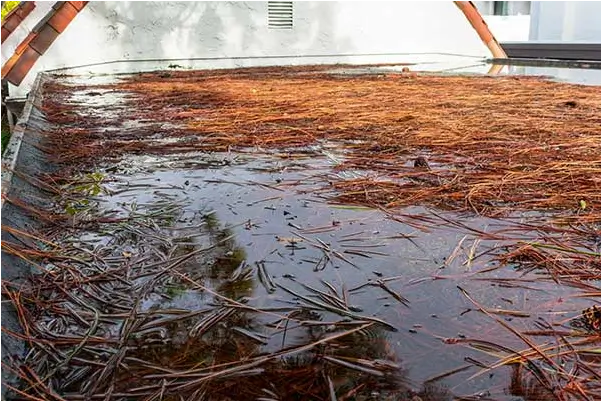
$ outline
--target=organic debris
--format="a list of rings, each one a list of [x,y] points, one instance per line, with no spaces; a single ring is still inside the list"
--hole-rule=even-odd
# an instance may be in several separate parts
[[[539,78],[443,76],[389,73],[379,67],[366,74],[347,66],[308,67],[156,72],[126,76],[113,83],[82,84],[74,77],[45,78],[40,116],[28,125],[28,145],[39,151],[49,168],[30,174],[17,170],[14,176],[40,193],[23,199],[13,190],[5,199],[8,205],[36,223],[24,230],[3,219],[3,255],[33,268],[21,281],[2,281],[3,297],[13,305],[22,330],[3,329],[4,333],[27,343],[28,351],[5,364],[21,381],[9,384],[15,398],[86,400],[226,400],[351,399],[408,400],[497,399],[511,395],[528,400],[600,399],[599,308],[601,273],[601,159],[601,94],[596,88],[550,82]]]
[[[369,382],[385,384],[397,395],[407,391],[395,383],[400,380],[400,368],[386,352],[382,328],[387,328],[387,323],[374,318],[340,310],[337,305],[313,302],[275,309],[253,307],[247,297],[252,286],[252,271],[236,260],[227,267],[220,262],[219,274],[225,278],[219,288],[211,288],[198,267],[208,260],[220,260],[234,245],[229,234],[216,230],[206,234],[214,239],[204,249],[190,243],[187,237],[167,236],[168,230],[150,228],[163,226],[170,213],[149,215],[138,210],[124,222],[109,224],[112,239],[129,238],[127,243],[142,245],[146,251],[136,255],[116,252],[112,247],[83,249],[73,245],[55,246],[48,250],[38,250],[35,259],[43,258],[47,267],[26,284],[3,283],[3,291],[17,308],[23,334],[10,333],[28,342],[32,350],[14,369],[25,386],[15,391],[44,399],[141,399],[160,397],[164,399],[190,399],[205,394],[212,399],[252,399],[268,395],[274,399],[309,398],[319,399],[332,388],[339,394],[350,392],[360,395]],[[202,302],[194,309],[171,306],[174,298],[194,295]],[[261,345],[281,341],[280,349],[267,354],[260,352]],[[6,251],[17,255],[34,253],[3,242]],[[348,320],[333,320],[326,324],[324,313],[334,313]],[[375,337],[365,344],[359,336],[371,332]],[[139,231],[133,227],[147,227]]]
[[[562,217],[601,222],[601,159],[601,95],[597,88],[551,82],[531,77],[439,76],[335,74],[325,73],[323,68],[298,67],[294,69],[271,68],[222,71],[172,72],[168,80],[155,73],[139,74],[116,84],[103,86],[110,93],[129,93],[125,108],[113,109],[119,116],[114,123],[130,120],[142,120],[151,125],[143,130],[129,129],[112,132],[108,139],[102,130],[83,130],[81,124],[57,138],[57,146],[76,138],[84,143],[82,147],[56,152],[66,159],[74,158],[85,160],[97,153],[106,155],[108,142],[111,153],[133,152],[152,153],[223,150],[248,148],[305,147],[327,141],[343,148],[346,153],[337,168],[340,172],[361,170],[370,173],[367,177],[333,180],[340,202],[395,207],[422,203],[444,208],[465,209],[488,215],[515,210],[560,210]],[[65,123],[82,120],[50,100],[45,103],[45,110],[53,120]],[[61,88],[61,84],[49,84],[46,88],[56,94]],[[179,139],[168,143],[157,140],[162,136]],[[161,128],[166,123],[176,123],[172,129]],[[91,128],[96,125],[93,118],[84,126]]]
[[[594,305],[582,311],[582,315],[571,322],[572,327],[583,329],[593,333],[601,334],[601,309],[598,305]]]

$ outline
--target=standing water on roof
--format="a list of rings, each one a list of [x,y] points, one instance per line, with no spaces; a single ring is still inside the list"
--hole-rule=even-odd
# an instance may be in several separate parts
[[[31,350],[10,366],[20,379],[13,392],[45,398],[49,394],[67,399],[400,400],[494,399],[499,400],[593,399],[599,394],[600,272],[599,193],[593,173],[599,165],[601,95],[590,88],[544,81],[536,78],[445,77],[410,74],[330,74],[325,66],[221,71],[152,73],[127,76],[113,82],[84,83],[63,77],[46,79],[42,117],[30,127],[51,169],[22,178],[44,190],[45,203],[12,197],[7,201],[44,222],[34,233],[10,228],[15,241],[3,241],[4,252],[30,262],[34,272],[23,285],[4,283],[4,291],[17,308],[22,331],[14,334],[27,341]]]

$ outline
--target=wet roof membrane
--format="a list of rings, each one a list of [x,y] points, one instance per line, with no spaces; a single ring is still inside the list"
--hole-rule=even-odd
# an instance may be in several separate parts
[[[599,393],[600,268],[599,162],[601,97],[596,88],[551,82],[539,78],[436,75],[386,69],[317,66],[206,71],[169,71],[88,78],[59,75],[40,77],[3,208],[3,297],[13,305],[13,315],[3,313],[3,336],[16,345],[8,350],[13,391],[43,398],[54,394],[69,399],[375,399],[554,399],[560,394],[595,398]]]

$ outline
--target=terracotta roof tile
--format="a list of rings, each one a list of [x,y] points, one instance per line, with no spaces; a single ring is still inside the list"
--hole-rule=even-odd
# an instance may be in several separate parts
[[[27,48],[32,40],[34,39],[36,35],[34,32],[30,32],[26,38],[17,46],[14,52],[15,55],[19,55],[23,53]]]
[[[59,1],[55,3],[52,7],[54,10],[55,8],[55,10],[60,8],[65,2],[66,1]]]
[[[79,11],[81,11],[89,2],[89,0],[59,0],[51,7],[57,10],[65,4],[65,3],[69,3]]]
[[[53,14],[54,13],[47,13],[45,16],[40,19],[37,23],[31,30],[31,32],[37,33],[40,32],[50,19],[52,18]]]
[[[35,2],[32,0],[28,0],[24,2],[18,7],[22,10],[20,12],[25,14],[25,17],[22,18],[24,18],[29,15],[30,11],[31,13],[35,7]]]
[[[63,6],[57,9],[48,21],[48,24],[52,26],[57,32],[62,33],[77,14],[78,10],[69,3],[71,2],[64,2]]]
[[[69,0],[69,3],[79,11],[81,11],[89,2],[89,0]]]
[[[19,58],[18,54],[13,54],[10,59],[6,61],[6,62],[2,67],[1,74],[3,80],[17,62]]]
[[[21,54],[18,60],[8,73],[5,78],[10,82],[14,84],[16,82],[17,84],[21,82],[25,77],[31,68],[35,63],[40,56],[41,55],[29,46],[26,51]]]
[[[45,52],[59,35],[60,34],[49,25],[44,25],[44,27],[40,30],[35,38],[31,42],[29,46],[39,53],[41,56]]]
[[[22,18],[16,13],[15,13],[11,15],[7,17],[6,17],[2,24],[2,27],[9,30],[11,32],[15,30],[22,21]]]
[[[40,21],[16,49],[12,57],[6,62],[2,68],[2,78],[7,80],[14,85],[19,85],[40,56],[45,53],[61,32],[65,30],[68,25],[78,13],[88,2],[57,2],[47,14]],[[2,36],[4,41],[5,32],[11,33],[3,25]]]
[[[10,35],[19,25],[31,12],[35,7],[35,2],[31,1],[25,1],[20,3],[17,7],[12,10],[7,14],[2,22],[2,31],[1,42],[3,43]]]
[[[2,21],[2,25],[6,24],[6,23],[11,17],[16,16],[22,19],[23,21],[23,16],[21,15],[23,11],[21,8],[21,4],[19,4],[19,5],[8,12],[4,18],[4,21]]]
[[[8,38],[12,32],[7,29],[4,27],[0,27],[0,43],[4,43],[5,40],[8,39]]]

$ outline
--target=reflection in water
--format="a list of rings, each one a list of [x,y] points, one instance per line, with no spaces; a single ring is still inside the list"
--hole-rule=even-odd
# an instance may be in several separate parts
[[[182,209],[151,204],[122,207],[121,213],[127,221],[116,219],[101,229],[106,238],[106,246],[89,251],[95,255],[88,264],[98,262],[98,269],[57,270],[53,281],[31,291],[44,293],[54,306],[40,311],[39,323],[45,325],[45,335],[56,338],[80,338],[74,342],[58,342],[54,346],[58,352],[56,364],[41,363],[47,348],[34,346],[25,363],[35,367],[36,374],[69,399],[94,399],[101,396],[106,399],[233,399],[331,399],[334,395],[362,399],[407,399],[412,393],[388,340],[386,328],[375,320],[360,320],[344,314],[337,316],[332,309],[300,304],[298,300],[281,298],[284,306],[260,308],[250,302],[261,270],[265,281],[272,280],[262,261],[247,265],[247,252],[237,243],[234,231],[220,223],[215,212],[208,218],[196,215],[182,224]],[[79,291],[93,296],[88,304],[82,304],[77,297],[65,297],[62,289],[73,280],[72,274],[78,274]],[[106,278],[106,266],[119,274]],[[53,324],[58,319],[65,322],[61,325]]]
[[[192,138],[175,138],[156,126],[141,132],[116,130],[115,135],[133,145],[147,137],[155,152],[171,154],[154,157],[147,154],[125,156],[103,181],[115,192],[99,194],[93,208],[71,208],[73,225],[47,242],[62,245],[56,249],[28,249],[46,270],[22,287],[5,291],[24,312],[23,325],[34,340],[19,373],[28,392],[38,399],[55,398],[54,391],[71,400],[292,399],[448,400],[453,395],[438,382],[448,384],[456,394],[477,394],[464,399],[513,395],[527,399],[551,397],[550,384],[524,368],[515,367],[510,386],[497,370],[486,380],[470,380],[482,349],[459,349],[451,344],[477,344],[475,336],[514,349],[514,341],[472,309],[468,309],[456,286],[465,286],[494,313],[521,329],[531,322],[558,317],[565,322],[587,307],[564,286],[551,286],[540,280],[541,259],[560,272],[551,278],[562,281],[575,279],[565,253],[589,262],[592,250],[566,249],[566,236],[560,232],[561,247],[550,248],[524,227],[508,234],[505,221],[447,214],[454,222],[436,219],[421,208],[408,208],[393,216],[374,209],[339,207],[324,204],[322,196],[331,196],[332,175],[357,179],[371,174],[362,163],[377,165],[381,160],[357,160],[357,169],[336,170],[342,160],[351,167],[345,150],[325,141],[302,149],[258,152],[223,154],[176,154]],[[529,246],[514,252],[516,271],[500,268],[494,257],[500,247],[528,241]],[[405,145],[396,143],[382,147],[391,149],[390,167],[414,155]],[[599,326],[594,307],[583,325],[592,337]],[[411,182],[419,192],[428,181],[413,178]],[[379,196],[358,185],[358,196]],[[65,193],[64,199],[81,199],[81,195]],[[585,386],[595,373],[580,376]],[[476,361],[471,367],[457,367],[468,361]],[[597,290],[590,281],[587,288],[595,295]],[[528,266],[522,257],[527,256],[535,263]],[[591,207],[580,204],[579,214]],[[507,245],[505,234],[514,236]],[[546,257],[552,251],[559,257]]]
[[[90,259],[82,267],[78,261],[61,259],[51,283],[40,281],[31,288],[30,300],[42,295],[53,303],[37,312],[45,338],[53,340],[60,359],[48,365],[45,346],[35,347],[26,362],[35,368],[36,374],[72,400],[104,395],[109,399],[189,398],[210,399],[331,399],[331,393],[340,399],[389,400],[447,400],[453,397],[446,387],[407,378],[422,366],[430,378],[455,366],[434,366],[428,357],[421,358],[416,351],[427,349],[429,343],[420,343],[421,315],[429,316],[419,305],[432,305],[432,294],[399,286],[399,272],[411,257],[419,258],[426,246],[436,259],[432,241],[403,248],[403,258],[385,259],[395,252],[398,242],[387,243],[385,238],[403,238],[394,231],[400,226],[357,220],[358,211],[341,209],[337,213],[348,218],[331,217],[337,224],[328,221],[330,209],[317,213],[304,204],[279,213],[258,203],[255,210],[276,221],[272,225],[252,214],[234,217],[238,224],[220,221],[230,206],[206,213],[204,206],[161,193],[138,203],[115,201],[107,208],[114,219],[95,230],[86,225],[86,237],[103,245],[85,244]],[[506,392],[526,398],[545,393],[525,378],[514,379]],[[280,219],[305,228],[311,223],[317,230],[272,231],[281,225]],[[75,298],[65,297],[65,291],[74,281],[82,283]],[[316,259],[330,254],[333,262],[315,272]],[[465,310],[463,303],[446,299],[438,313],[454,307]],[[408,368],[402,349],[409,349],[420,358]],[[459,328],[446,320],[437,332],[456,334]],[[79,252],[65,244],[64,254]],[[260,191],[253,198],[273,198]],[[407,338],[407,324],[415,324]],[[55,375],[57,365],[65,375]],[[455,266],[448,260],[446,272]],[[39,304],[28,305],[38,311]],[[360,212],[373,218],[370,211]],[[439,318],[431,318],[434,327]]]
[[[552,401],[558,399],[558,395],[544,385],[550,386],[550,383],[543,383],[536,380],[538,379],[524,375],[524,367],[520,364],[516,364],[512,366],[511,382],[509,389],[509,394],[517,396],[521,396],[524,401]]]
[[[422,380],[456,368],[435,353],[445,354],[422,334],[428,328],[436,336],[452,337],[481,323],[472,313],[464,315],[465,303],[446,292],[433,296],[441,288],[455,288],[455,283],[437,279],[430,287],[401,285],[411,275],[422,280],[429,272],[411,269],[414,260],[424,260],[420,266],[431,269],[463,241],[460,236],[440,246],[430,238],[415,238],[409,246],[402,245],[412,231],[398,232],[407,227],[385,220],[370,210],[336,209],[287,198],[275,206],[269,202],[280,194],[253,187],[254,194],[227,205],[232,186],[220,184],[224,191],[206,214],[202,190],[194,201],[176,192],[157,191],[146,197],[135,192],[137,204],[117,196],[106,209],[113,219],[99,226],[87,225],[64,241],[63,255],[81,254],[81,246],[85,247],[86,261],[60,258],[47,266],[53,274],[51,282],[36,281],[24,298],[37,300],[26,305],[36,313],[36,330],[57,349],[50,365],[45,344],[34,348],[25,362],[34,367],[36,375],[67,398],[77,400],[86,396],[111,399],[192,399],[332,399],[331,394],[341,399],[428,401],[453,399],[442,380],[423,385]],[[522,375],[505,392],[526,398],[545,393],[529,382],[530,376]],[[459,252],[438,274],[457,274],[466,271]],[[74,299],[66,295],[74,282],[81,283]],[[482,288],[488,298],[497,295],[490,287]],[[331,262],[314,269],[326,254]],[[517,308],[518,297],[505,301]],[[461,352],[452,363],[461,362],[465,354]],[[427,372],[415,379],[415,371]]]

